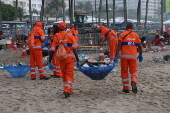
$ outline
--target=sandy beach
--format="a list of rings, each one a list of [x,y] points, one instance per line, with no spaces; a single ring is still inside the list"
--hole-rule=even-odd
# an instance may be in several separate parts
[[[75,70],[75,81],[73,85],[73,93],[70,98],[65,99],[62,93],[63,88],[63,84],[61,78],[52,78],[46,81],[38,79],[34,81],[30,80],[30,75],[28,72],[26,76],[19,78],[15,78],[10,75],[6,70],[0,70],[0,113],[170,113],[170,62],[164,63],[165,62],[156,63],[151,61],[153,56],[160,57],[164,55],[170,55],[170,52],[146,52],[148,53],[143,53],[144,61],[138,64],[139,77],[138,92],[136,95],[132,93],[132,91],[128,94],[122,93],[122,86],[120,74],[120,59],[119,61],[114,69],[116,71],[109,74],[105,79],[101,80],[92,80],[78,70]],[[25,58],[21,58],[21,47],[18,52],[14,52],[11,50],[7,50],[4,54],[0,54],[0,63],[14,63],[20,61],[25,64],[29,64],[29,56]],[[49,78],[52,72],[46,69],[45,72]],[[93,57],[98,56],[98,53],[94,54],[84,54],[88,56]]]

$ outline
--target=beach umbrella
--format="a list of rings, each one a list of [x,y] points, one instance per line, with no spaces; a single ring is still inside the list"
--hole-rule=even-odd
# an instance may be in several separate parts
[[[154,32],[150,32],[145,34],[144,35],[142,35],[146,37],[146,41],[151,42],[152,42],[154,38],[158,35],[160,35],[158,33]]]

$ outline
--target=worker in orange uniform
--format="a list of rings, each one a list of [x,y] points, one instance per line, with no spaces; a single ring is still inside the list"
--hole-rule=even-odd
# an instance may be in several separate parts
[[[139,62],[142,62],[143,58],[142,54],[141,41],[139,37],[136,33],[132,31],[133,27],[133,24],[131,23],[127,23],[126,27],[126,31],[122,33],[121,33],[118,39],[118,45],[115,59],[113,60],[116,61],[117,61],[117,56],[120,50],[121,50],[121,56],[120,54],[121,62],[121,74],[123,86],[123,92],[128,93],[129,93],[130,87],[129,82],[128,69],[130,72],[131,76],[131,81],[132,91],[133,93],[137,93],[137,83],[138,78],[137,63],[137,59],[139,59]],[[139,56],[137,58],[137,48],[139,52]]]
[[[108,41],[109,42],[108,45],[110,49],[110,54],[109,52],[110,60],[111,61],[113,61],[114,57],[115,59],[116,50],[118,43],[117,35],[116,31],[115,31],[111,29],[109,29],[103,26],[100,26],[99,29],[101,33],[100,38],[100,43],[99,41],[101,47],[105,41]]]
[[[71,33],[74,37],[75,41],[76,39],[77,44],[79,44],[79,40],[78,35],[79,33],[77,29],[78,29],[78,25],[76,24],[74,24],[74,27],[70,29],[69,33]]]
[[[61,72],[59,60],[57,59],[55,55],[56,53],[55,51],[54,54],[52,58],[52,64],[50,64],[52,68],[50,69],[53,70],[53,75],[50,76],[54,78],[58,78],[62,77],[62,72]],[[50,48],[52,45],[52,41],[53,43],[54,38],[58,38],[54,35],[58,35],[59,31],[58,25],[53,25],[52,31],[53,33],[53,35],[51,39]]]
[[[50,63],[55,50],[57,50],[59,46],[59,43],[60,45],[62,41],[62,45],[63,44],[67,54],[67,58],[63,59],[64,60],[59,60],[62,73],[62,78],[65,85],[64,87],[64,91],[63,93],[65,96],[65,98],[69,97],[72,93],[72,85],[74,81],[74,75],[73,77],[74,69],[74,65],[75,57],[77,61],[77,65],[79,65],[79,60],[76,49],[78,46],[77,42],[75,41],[74,36],[69,33],[68,33],[64,30],[66,30],[66,24],[64,22],[60,22],[62,23],[59,23],[58,28],[59,26],[59,33],[56,35],[55,36],[52,44],[50,49],[49,56],[49,63]]]
[[[48,80],[49,78],[50,77],[46,77],[44,73],[43,64],[43,62],[42,57],[43,59],[42,52],[42,45],[45,38],[44,31],[42,30],[43,24],[40,22],[36,22],[36,23],[33,29],[30,33],[30,34],[34,34],[34,40],[35,46],[32,48],[30,48],[30,64],[31,80],[35,80],[36,78],[35,63],[38,67],[39,75],[40,76],[40,80]]]

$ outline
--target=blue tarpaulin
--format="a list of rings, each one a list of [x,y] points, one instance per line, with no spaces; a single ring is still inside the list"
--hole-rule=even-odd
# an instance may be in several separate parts
[[[91,67],[85,67],[81,66],[77,67],[79,68],[79,72],[80,71],[93,80],[101,80],[105,78],[112,70],[116,65],[116,63],[112,63],[114,64],[109,64],[108,66],[102,67],[93,67],[95,66]]]

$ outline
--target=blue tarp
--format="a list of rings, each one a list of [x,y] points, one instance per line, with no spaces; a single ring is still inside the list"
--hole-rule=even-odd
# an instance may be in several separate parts
[[[28,65],[23,65],[21,66],[4,66],[4,69],[9,72],[12,76],[16,78],[25,76],[28,72],[30,70],[30,66]]]
[[[116,65],[116,63],[112,63],[114,64],[111,64],[105,67],[85,67],[81,66],[77,67],[79,68],[79,72],[80,71],[93,80],[101,80],[105,78],[111,71]]]

